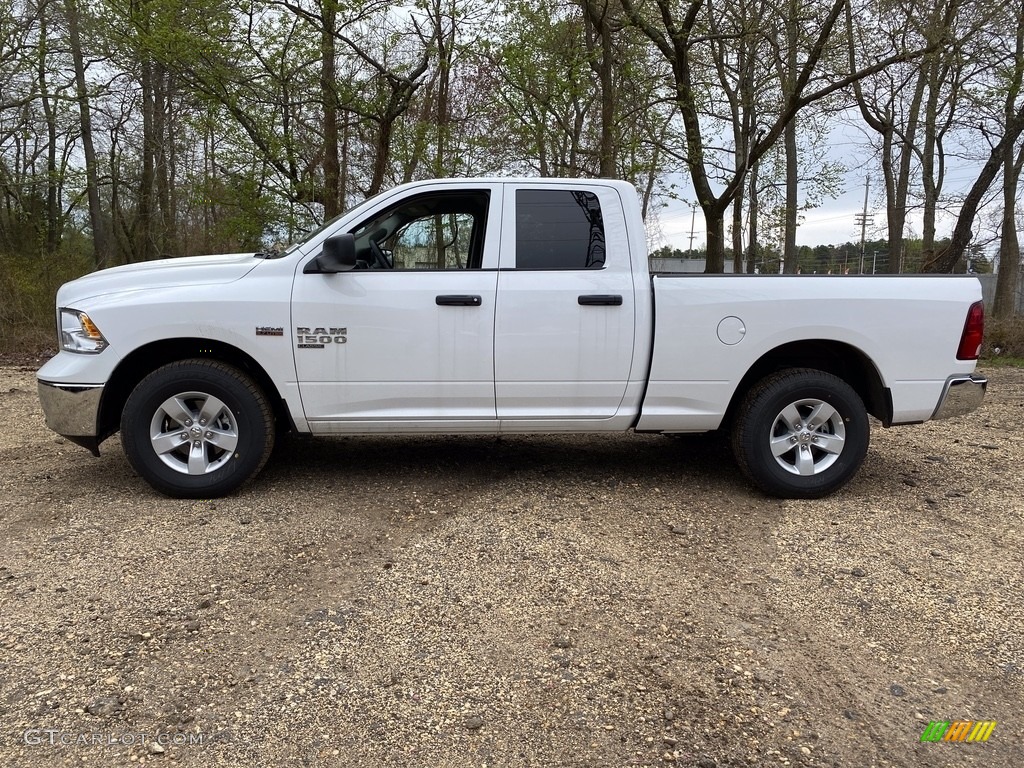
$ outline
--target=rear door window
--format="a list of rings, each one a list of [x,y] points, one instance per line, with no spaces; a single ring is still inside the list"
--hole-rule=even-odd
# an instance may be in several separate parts
[[[599,200],[595,194],[587,191],[521,189],[516,191],[516,269],[537,270],[578,270],[603,269],[605,262],[605,236],[603,219]]]

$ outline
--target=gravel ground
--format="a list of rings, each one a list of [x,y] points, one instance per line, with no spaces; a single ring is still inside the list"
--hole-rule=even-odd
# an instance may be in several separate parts
[[[390,438],[286,441],[256,482],[231,498],[190,503],[159,497],[131,472],[115,437],[98,460],[43,427],[31,367],[0,367],[0,397],[8,414],[23,414],[0,439],[0,766],[164,764],[186,766],[768,766],[1018,766],[1024,738],[1024,559],[1019,545],[1024,524],[1024,370],[995,368],[983,410],[963,419],[875,432],[865,467],[855,482],[831,499],[807,502],[769,500],[746,486],[721,441],[635,435],[508,438]],[[920,743],[929,720],[998,720],[987,744]]]

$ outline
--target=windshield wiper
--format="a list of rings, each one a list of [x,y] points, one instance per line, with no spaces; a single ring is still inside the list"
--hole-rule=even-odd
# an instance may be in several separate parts
[[[275,259],[280,258],[285,254],[282,250],[275,248],[271,248],[266,250],[256,252],[254,255],[255,258],[264,259]]]

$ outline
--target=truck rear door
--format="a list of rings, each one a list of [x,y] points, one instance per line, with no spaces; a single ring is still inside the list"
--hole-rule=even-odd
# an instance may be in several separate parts
[[[567,428],[580,419],[610,419],[622,403],[631,369],[635,328],[633,285],[625,218],[621,201],[614,187],[567,182],[554,185],[550,183],[506,183],[504,195],[504,210],[495,317],[495,389],[497,417],[510,427],[529,428],[524,422],[536,422],[537,430]]]

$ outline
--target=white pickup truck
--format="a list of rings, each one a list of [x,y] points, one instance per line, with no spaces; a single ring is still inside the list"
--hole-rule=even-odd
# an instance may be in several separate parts
[[[869,446],[869,413],[887,427],[967,413],[981,404],[987,381],[974,373],[984,328],[980,284],[973,278],[930,277],[650,275],[638,195],[628,183],[607,180],[455,179],[410,183],[366,200],[286,251],[175,259],[105,269],[62,286],[56,298],[60,352],[38,371],[39,393],[49,427],[98,455],[98,444],[120,429],[124,450],[136,471],[158,491],[178,497],[212,497],[232,492],[262,469],[281,430],[318,435],[420,433],[701,432],[728,428],[739,467],[757,487],[775,496],[811,498],[831,493],[855,475]]]

